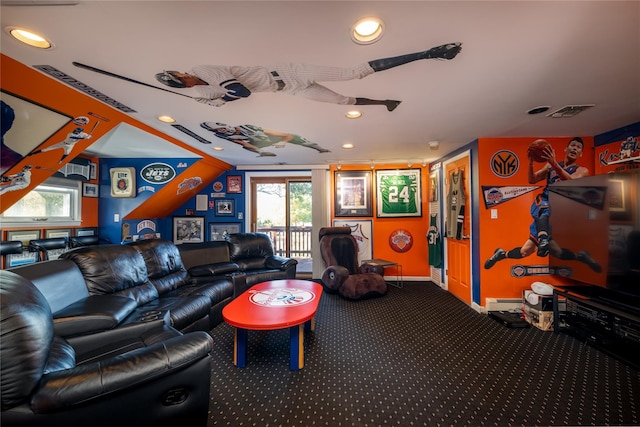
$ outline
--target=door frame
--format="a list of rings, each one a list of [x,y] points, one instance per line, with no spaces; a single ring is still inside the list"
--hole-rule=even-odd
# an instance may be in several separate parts
[[[473,164],[472,159],[472,150],[468,149],[452,157],[442,161],[442,174],[441,178],[442,198],[443,202],[440,205],[440,214],[443,218],[442,225],[446,219],[444,215],[446,208],[446,199],[447,194],[445,182],[446,177],[444,171],[446,170],[446,166],[463,158],[468,157],[468,163],[469,173],[465,175],[465,179],[468,183],[467,190],[467,202],[469,214],[469,252],[470,265],[469,267],[470,299],[472,307],[475,301],[474,296],[475,289],[473,279],[476,273],[474,270],[475,263],[473,250],[475,242],[474,227],[474,216],[473,203],[474,192],[472,188],[473,181],[472,180],[473,173],[471,169]],[[448,239],[443,238],[443,268],[441,282],[441,287],[447,291],[449,278],[448,269]]]

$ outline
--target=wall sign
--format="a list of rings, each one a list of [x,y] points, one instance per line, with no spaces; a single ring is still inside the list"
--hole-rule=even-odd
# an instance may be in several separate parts
[[[111,186],[111,197],[120,197],[124,198],[131,197],[135,197],[135,184],[135,168],[131,167],[110,168]]]
[[[144,180],[150,183],[155,184],[161,184],[166,183],[172,180],[176,175],[175,170],[169,165],[165,163],[153,163],[146,166],[141,170],[140,175]]]

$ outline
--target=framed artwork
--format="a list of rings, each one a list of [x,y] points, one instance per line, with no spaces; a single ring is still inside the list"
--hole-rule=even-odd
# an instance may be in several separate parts
[[[97,179],[97,164],[94,162],[90,162],[90,179],[93,180]]]
[[[173,217],[173,243],[178,244],[185,242],[205,242],[205,218],[200,216],[186,216],[184,217]]]
[[[372,220],[333,220],[333,227],[347,227],[351,228],[351,233],[357,241],[358,247],[358,261],[374,259],[372,249],[373,247]]]
[[[37,261],[37,253],[23,250],[22,254],[7,254],[5,260],[5,267],[15,267],[15,266],[33,263]],[[27,230],[13,231],[7,231],[7,240],[12,241],[20,241],[25,249],[28,245],[30,240],[39,239],[41,238],[41,230]]]
[[[438,184],[438,176],[437,172],[435,172],[430,175],[429,182],[430,182],[429,197],[429,202],[437,202],[438,200],[438,191],[439,193]]]
[[[41,230],[23,230],[15,231],[11,230],[7,232],[7,240],[11,241],[15,241],[17,240],[22,242],[23,246],[28,246],[30,240],[39,239],[41,238]]]
[[[196,205],[195,209],[198,211],[207,211],[208,209],[208,196],[205,194],[199,194],[197,195],[196,196]]]
[[[421,202],[421,169],[399,169],[397,170],[376,170],[377,194],[377,217],[422,217]]]
[[[82,192],[82,196],[85,197],[90,197],[97,198],[98,196],[99,186],[96,184],[87,183],[83,183]]]
[[[624,190],[624,180],[610,179],[610,196],[609,207],[611,212],[624,212],[626,203]]]
[[[71,235],[71,229],[49,229],[45,230],[45,238],[58,238],[62,237],[69,238]]]
[[[232,199],[221,199],[215,201],[215,216],[235,216],[235,201]]]
[[[209,225],[209,237],[210,241],[221,241],[225,240],[226,235],[240,232],[241,227],[241,223],[220,223],[211,222]]]
[[[38,147],[72,120],[72,117],[7,92],[3,90],[0,93],[0,101],[2,101],[3,117],[2,159],[0,166],[0,173],[4,173],[18,163],[27,155]],[[5,117],[5,110],[12,116],[12,121]]]
[[[82,236],[96,236],[97,234],[97,228],[93,227],[90,227],[86,228],[76,228],[75,231],[75,236],[81,237]]]
[[[373,216],[372,199],[372,171],[335,171],[334,177],[335,187],[335,204],[334,215],[337,217],[360,216]]]
[[[227,193],[242,193],[242,176],[227,176]]]

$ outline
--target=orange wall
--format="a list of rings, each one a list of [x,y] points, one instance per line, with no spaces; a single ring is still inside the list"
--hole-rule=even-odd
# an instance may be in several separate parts
[[[487,208],[479,188],[479,229],[481,238],[479,244],[481,305],[485,306],[485,298],[521,298],[523,289],[530,289],[531,282],[538,281],[553,284],[564,282],[560,277],[546,275],[526,276],[521,278],[513,277],[510,268],[516,265],[535,266],[548,266],[548,257],[538,257],[535,253],[523,259],[508,259],[498,262],[490,269],[484,269],[484,263],[498,247],[507,251],[522,246],[528,238],[532,219],[529,212],[530,206],[536,195],[540,193],[546,182],[542,181],[535,184],[539,189]],[[536,137],[526,138],[480,138],[478,146],[478,162],[480,186],[494,186],[498,187],[511,186],[521,187],[530,186],[528,182],[528,170],[527,147]],[[512,176],[502,177],[492,171],[491,159],[499,151],[504,151],[504,156],[511,152],[519,162]],[[586,167],[594,174],[594,160],[593,137],[583,137],[585,145],[582,158],[577,163]],[[560,162],[564,157],[564,149],[572,137],[545,137],[552,145]],[[496,210],[497,218],[491,219],[491,209]],[[578,243],[570,250],[579,251]],[[543,165],[536,163],[535,171]]]
[[[373,257],[393,261],[402,265],[403,276],[425,277],[430,276],[430,270],[428,262],[428,247],[426,237],[429,219],[427,195],[428,195],[428,178],[429,172],[428,168],[413,165],[411,169],[421,169],[421,187],[422,217],[376,218],[376,212],[375,169],[406,169],[406,166],[400,167],[396,164],[376,164],[373,174],[373,217],[334,217],[334,210],[335,197],[331,197],[331,222],[335,219],[346,220],[372,220],[373,248]],[[389,237],[397,229],[403,229],[410,233],[413,239],[413,246],[406,252],[397,252],[392,249],[389,243]],[[370,166],[354,166],[342,165],[341,171],[371,170]],[[333,165],[330,169],[332,189],[336,189],[334,179],[336,169]],[[386,275],[396,276],[398,272],[393,268],[389,268],[384,271]]]

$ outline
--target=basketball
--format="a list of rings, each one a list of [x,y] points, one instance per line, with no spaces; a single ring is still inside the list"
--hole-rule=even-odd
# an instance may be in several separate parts
[[[544,163],[548,161],[543,158],[545,148],[550,145],[546,140],[542,139],[538,139],[531,143],[528,148],[528,153],[531,158],[536,162]]]

